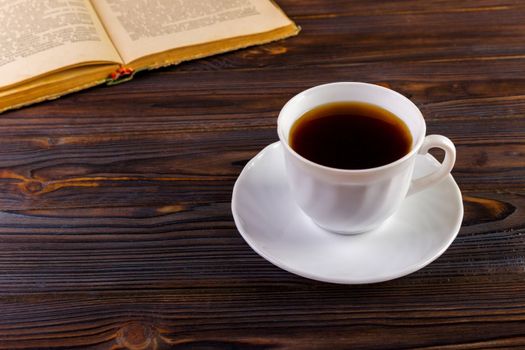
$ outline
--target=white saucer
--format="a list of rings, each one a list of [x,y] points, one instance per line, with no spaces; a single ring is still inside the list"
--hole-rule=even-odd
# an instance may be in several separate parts
[[[463,207],[461,193],[452,176],[430,188],[407,198],[397,213],[378,229],[360,235],[343,235],[325,231],[312,222],[297,206],[290,194],[285,176],[284,161],[281,145],[277,142],[268,146],[248,163],[237,180],[233,190],[232,210],[236,226],[245,240],[259,255],[280,268],[307,278],[333,283],[354,284],[381,282],[409,274],[422,268],[440,256],[450,245],[458,233],[463,217]],[[432,171],[439,163],[430,155],[417,157],[415,175],[419,177]]]

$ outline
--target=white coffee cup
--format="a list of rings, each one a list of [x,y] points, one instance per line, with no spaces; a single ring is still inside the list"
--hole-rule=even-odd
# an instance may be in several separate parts
[[[372,230],[378,227],[396,211],[406,197],[435,184],[447,176],[454,166],[456,153],[454,145],[447,137],[439,135],[426,136],[426,125],[420,110],[408,99],[395,91],[373,84],[353,82],[339,82],[314,87],[300,93],[287,102],[280,112],[278,119],[278,134],[284,150],[287,177],[294,199],[305,214],[321,227],[329,231],[346,234],[360,233]],[[288,142],[290,130],[295,121],[308,111],[322,104],[345,101],[368,103],[379,106],[393,113],[405,122],[412,135],[413,142],[410,151],[403,157],[389,164],[374,168],[358,170],[337,169],[317,164],[303,157],[293,150]],[[412,179],[416,155],[426,153],[432,148],[439,148],[445,150],[445,156],[441,165],[435,172],[418,179]]]

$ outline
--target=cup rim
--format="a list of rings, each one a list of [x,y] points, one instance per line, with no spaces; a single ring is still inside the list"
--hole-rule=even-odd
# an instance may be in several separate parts
[[[317,169],[335,174],[373,174],[385,171],[388,169],[393,168],[414,156],[419,150],[424,141],[426,134],[426,124],[423,115],[417,106],[409,99],[405,96],[394,90],[375,84],[360,82],[333,82],[319,85],[309,88],[295,95],[284,105],[279,113],[277,121],[277,126],[278,136],[281,142],[288,151],[301,161]],[[284,111],[291,105],[295,103],[300,98],[306,94],[314,92],[318,90],[333,86],[337,86],[341,87],[350,86],[365,86],[368,88],[382,90],[395,95],[416,109],[418,116],[422,123],[422,136],[407,154],[400,158],[394,161],[384,165],[376,167],[363,169],[345,169],[330,167],[316,163],[302,156],[298,153],[289,145],[284,136],[282,128],[282,121],[284,118]]]

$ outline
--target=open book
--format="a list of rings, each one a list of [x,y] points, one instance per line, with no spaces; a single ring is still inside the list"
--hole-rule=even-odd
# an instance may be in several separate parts
[[[284,38],[298,33],[298,27],[270,0],[0,0],[0,112],[47,99],[56,98],[67,93],[104,83],[116,83],[131,78],[136,71],[156,68],[227,51]]]

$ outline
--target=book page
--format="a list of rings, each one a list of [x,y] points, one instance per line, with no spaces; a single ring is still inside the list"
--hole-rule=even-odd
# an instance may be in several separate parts
[[[230,38],[260,33],[287,26],[292,24],[285,14],[269,0],[91,0],[94,5],[108,32],[125,63],[128,63],[145,56],[175,48],[185,47]]]
[[[112,44],[97,16],[89,0],[0,0],[0,89],[26,80],[70,66],[81,65],[89,62],[98,63],[107,62],[121,63],[121,58]]]

